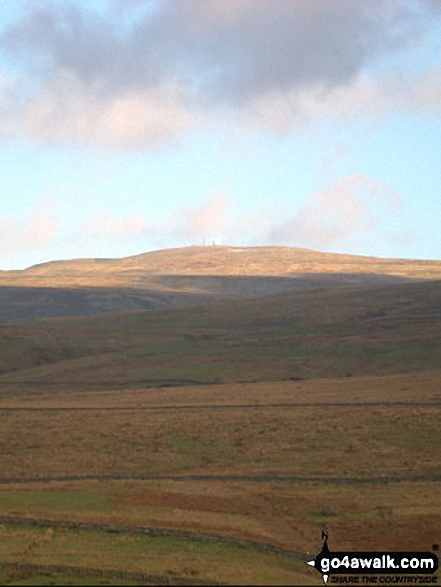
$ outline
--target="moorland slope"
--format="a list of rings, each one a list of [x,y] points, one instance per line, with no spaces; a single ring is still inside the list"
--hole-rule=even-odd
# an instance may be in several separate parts
[[[309,274],[326,274],[391,276],[420,279],[441,279],[441,261],[434,261],[399,259],[391,259],[319,252],[313,250],[290,247],[229,247],[225,246],[205,247],[194,246],[175,249],[166,249],[120,259],[79,259],[68,261],[56,261],[36,265],[22,271],[5,271],[0,273],[0,285],[21,285],[71,286],[88,285],[142,287],[149,284],[148,277],[160,275],[191,276],[198,275],[221,276],[282,276],[291,277]]]
[[[3,387],[62,385],[69,387],[117,387],[181,385],[249,381],[381,375],[435,369],[440,366],[441,346],[441,289],[438,280],[371,286],[336,286],[299,292],[174,309],[49,319],[0,326],[0,381]]]
[[[211,302],[298,292],[344,285],[377,285],[408,281],[441,279],[441,262],[397,259],[384,259],[327,253],[289,247],[186,247],[178,249],[163,250],[120,259],[80,259],[45,263],[19,271],[0,271],[0,323],[54,316],[71,316],[137,310],[187,307]]]

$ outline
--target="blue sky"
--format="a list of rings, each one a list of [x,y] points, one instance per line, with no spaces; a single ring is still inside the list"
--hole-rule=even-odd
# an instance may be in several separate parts
[[[389,257],[441,259],[441,238],[438,226],[441,215],[441,3],[436,0],[377,0],[369,3],[346,0],[152,0],[38,1],[3,0],[0,6],[0,269],[17,269],[48,260],[81,257],[120,257],[162,248],[208,243],[217,238],[227,245],[288,245],[327,251]]]

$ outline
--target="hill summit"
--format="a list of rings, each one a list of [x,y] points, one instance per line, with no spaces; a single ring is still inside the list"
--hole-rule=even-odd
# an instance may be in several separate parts
[[[384,276],[418,279],[441,279],[441,261],[433,261],[398,259],[388,259],[344,254],[328,253],[291,247],[262,247],[193,246],[181,248],[166,249],[118,259],[78,259],[66,261],[54,261],[33,266],[21,271],[4,271],[0,273],[0,285],[63,287],[88,286],[142,288],[150,276],[224,276],[297,277],[316,274]]]

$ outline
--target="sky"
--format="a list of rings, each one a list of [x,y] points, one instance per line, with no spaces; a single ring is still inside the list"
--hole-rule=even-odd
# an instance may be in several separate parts
[[[84,257],[122,257],[165,248],[217,243],[233,246],[285,245],[332,252],[388,257],[441,260],[441,0],[117,0],[0,0],[0,269],[19,269],[50,260]]]

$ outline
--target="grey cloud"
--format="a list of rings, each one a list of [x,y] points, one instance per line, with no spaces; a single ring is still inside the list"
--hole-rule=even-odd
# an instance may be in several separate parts
[[[37,66],[38,75],[45,77],[57,76],[60,71],[75,76],[81,83],[98,87],[105,86],[107,89],[113,85],[123,86],[126,82],[121,77],[123,72],[130,77],[131,49],[118,34],[118,28],[112,19],[102,17],[77,3],[62,1],[55,3],[48,2],[44,4],[36,3],[29,8],[20,20],[9,28],[4,35],[3,42],[6,47],[14,56],[22,57],[25,65],[31,72]]]
[[[200,125],[200,114],[227,111],[252,114],[254,108],[268,110],[267,101],[274,99],[278,111],[278,97],[290,94],[286,115],[288,121],[296,107],[298,97],[311,90],[319,89],[319,99],[329,91],[350,86],[370,63],[414,40],[434,24],[439,4],[431,0],[378,0],[374,3],[350,0],[154,0],[110,0],[99,13],[81,0],[47,0],[41,2],[31,1],[24,6],[22,17],[5,32],[1,40],[3,49],[19,63],[29,96],[31,114],[23,114],[22,119],[31,120],[30,129],[46,128],[49,121],[60,120],[54,136],[66,138],[82,127],[81,141],[90,125],[91,140],[113,142],[99,124],[89,124],[100,110],[112,114],[104,117],[111,122],[117,145],[121,143],[121,130],[116,121],[116,113],[122,110],[121,104],[145,102],[148,113],[140,131],[136,131],[136,121],[129,121],[136,136],[132,145],[152,144],[151,132],[156,106],[171,87],[174,93],[166,107],[158,111],[159,122],[153,125],[155,135],[168,139],[187,131],[193,119]],[[69,106],[65,99],[65,94],[74,95],[76,124],[69,122]],[[132,138],[124,136],[123,144],[130,146]],[[286,126],[284,117],[279,125]]]
[[[195,88],[202,89],[201,97],[207,101],[224,101],[241,104],[249,102],[269,91],[284,91],[320,85],[330,87],[346,84],[356,77],[362,68],[383,52],[397,49],[427,28],[432,12],[417,0],[411,10],[408,2],[397,0],[377,0],[375,4],[350,0],[271,0],[163,0],[155,19],[144,23],[134,36],[138,40],[153,35],[152,47],[161,47],[170,72],[193,82]]]
[[[271,0],[160,0],[156,3],[114,0],[105,15],[98,15],[81,2],[58,0],[31,4],[21,19],[7,31],[4,40],[8,48],[20,53],[27,52],[49,71],[58,69],[67,70],[84,83],[105,87],[107,91],[138,88],[145,89],[162,81],[178,80],[190,85],[200,97],[214,100],[247,101],[269,90],[282,90],[319,84],[331,87],[346,83],[355,77],[363,66],[383,51],[393,48],[419,32],[428,24],[433,3],[429,0],[415,1],[413,10],[405,0],[377,0],[375,4],[350,0]]]

